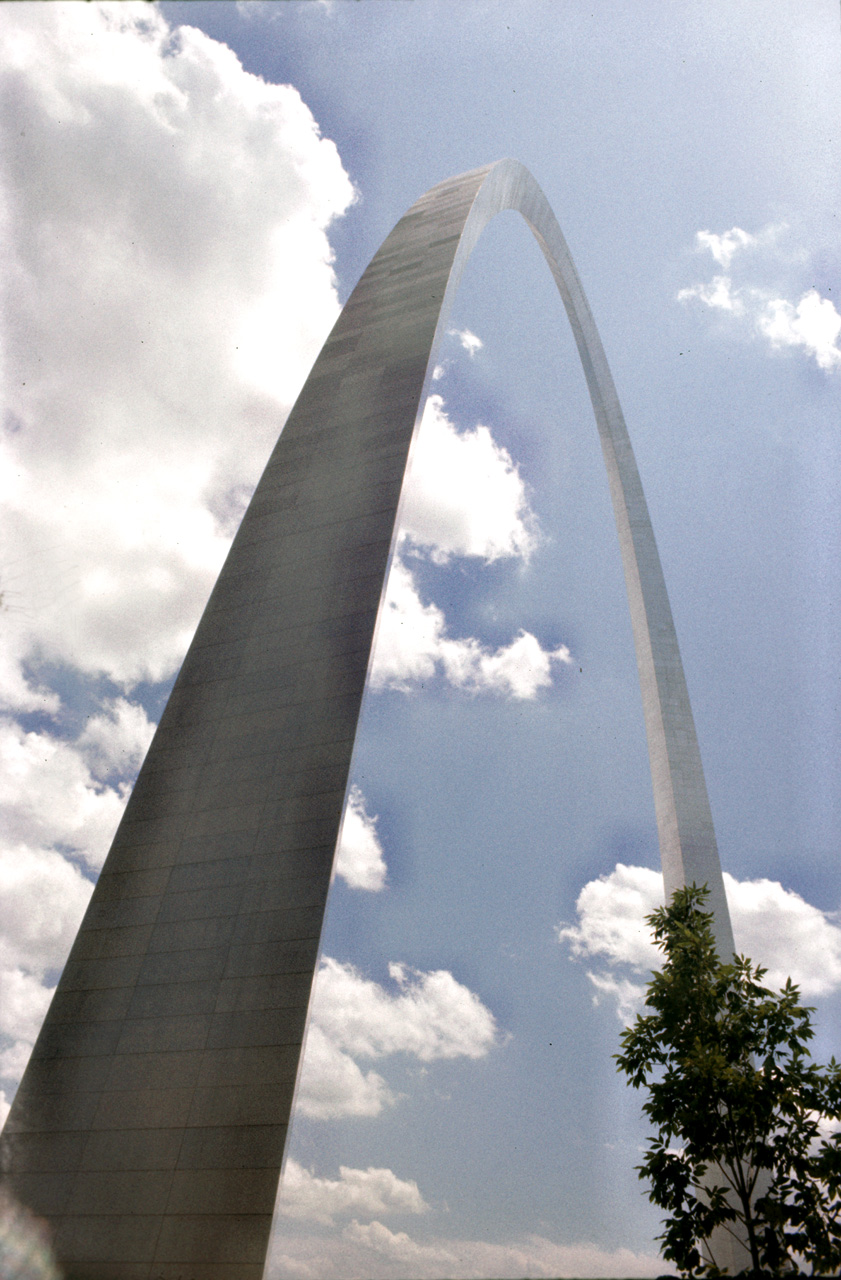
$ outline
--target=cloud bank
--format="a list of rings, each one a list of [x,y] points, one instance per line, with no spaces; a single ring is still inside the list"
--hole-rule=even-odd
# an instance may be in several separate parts
[[[366,1223],[354,1219],[337,1235],[293,1235],[286,1222],[277,1221],[267,1266],[267,1280],[342,1280],[349,1276],[365,1276],[375,1280],[400,1280],[409,1274],[421,1280],[479,1280],[490,1275],[506,1280],[520,1280],[524,1277],[651,1277],[663,1271],[663,1261],[653,1252],[644,1255],[627,1248],[606,1249],[589,1242],[559,1242],[536,1233],[501,1242],[434,1236],[419,1239],[404,1230],[393,1230],[377,1219]]]

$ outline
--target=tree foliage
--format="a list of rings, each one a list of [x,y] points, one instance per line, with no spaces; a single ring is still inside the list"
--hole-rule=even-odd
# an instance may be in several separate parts
[[[809,1266],[814,1273],[834,1274],[841,1269],[841,1154],[841,1066],[833,1058],[826,1068],[811,1063],[805,1047],[813,1035],[810,1009],[799,1004],[799,989],[788,980],[780,993],[760,985],[766,972],[742,956],[723,964],[716,953],[709,914],[703,910],[708,890],[693,885],[675,893],[670,904],[647,917],[665,958],[662,970],[654,973],[646,991],[646,1010],[623,1035],[617,1062],[634,1087],[649,1091],[643,1110],[656,1129],[638,1174],[650,1183],[649,1198],[667,1212],[661,1237],[664,1257],[686,1275],[721,1275],[714,1253],[722,1231],[733,1233],[750,1250],[752,1274],[784,1275]]]

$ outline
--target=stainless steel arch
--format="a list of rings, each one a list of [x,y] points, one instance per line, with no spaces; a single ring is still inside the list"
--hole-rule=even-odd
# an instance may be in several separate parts
[[[720,948],[729,954],[733,945],[700,756],[663,576],[633,453],[598,334],[557,222],[536,182],[520,164],[506,160],[436,185],[412,207],[384,242],[347,302],[296,403],[250,504],[182,667],[53,1000],[3,1134],[3,1176],[19,1199],[50,1220],[66,1280],[258,1280],[262,1272],[356,727],[407,460],[447,312],[468,256],[486,223],[502,209],[517,209],[530,225],[552,270],[575,334],[597,419],[619,532],[638,660],[666,888],[692,880],[710,884]]]

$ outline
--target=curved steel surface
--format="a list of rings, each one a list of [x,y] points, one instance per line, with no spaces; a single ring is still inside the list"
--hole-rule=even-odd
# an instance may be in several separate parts
[[[393,542],[402,483],[446,315],[469,254],[488,220],[505,208],[521,212],[541,245],[566,307],[590,388],[616,515],[638,659],[666,888],[693,880],[710,884],[721,950],[733,945],[700,757],[667,594],[636,465],[601,343],[560,229],[539,187],[521,164],[508,159],[437,185],[412,206],[373,258],[339,317],[293,409],[247,510],[170,697],[48,1013],[3,1134],[3,1176],[19,1199],[50,1220],[66,1280],[257,1280],[262,1274],[358,716]]]

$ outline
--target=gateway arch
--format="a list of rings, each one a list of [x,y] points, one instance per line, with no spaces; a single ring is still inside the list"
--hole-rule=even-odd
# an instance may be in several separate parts
[[[528,221],[555,278],[575,336],[592,400],[616,517],[637,655],[666,891],[692,881],[709,884],[720,952],[731,954],[733,943],[700,755],[665,584],[634,456],[597,330],[557,221],[534,178],[516,161],[506,160],[442,182],[413,205],[382,245],[351,295],[306,382],[250,503],[170,696],[34,1049],[3,1134],[2,1174],[13,1195],[50,1223],[56,1256],[68,1280],[261,1280],[356,731],[409,453],[452,298],[479,234],[495,213],[514,208]]]

